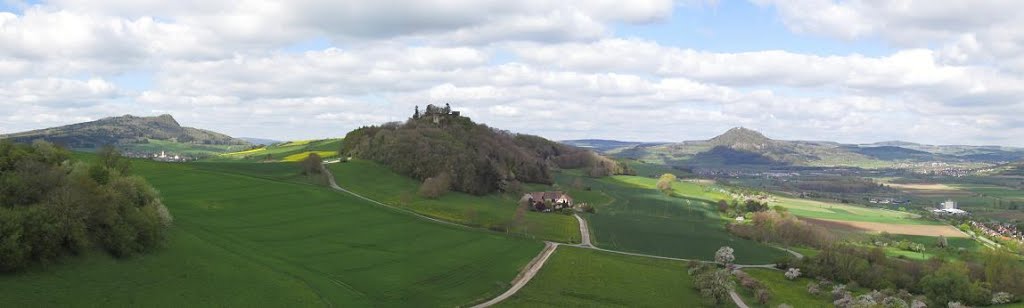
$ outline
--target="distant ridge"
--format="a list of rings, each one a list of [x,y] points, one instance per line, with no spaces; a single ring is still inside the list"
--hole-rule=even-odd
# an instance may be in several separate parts
[[[975,162],[1002,163],[1024,159],[1024,149],[1007,147],[947,145],[935,146],[903,141],[888,141],[866,144],[845,144],[829,141],[794,141],[770,139],[758,131],[742,127],[734,127],[719,135],[709,139],[648,146],[639,145],[605,152],[619,157],[666,163],[670,165],[681,165],[699,167],[741,166],[750,165],[829,166],[897,166],[904,163],[925,162]]]
[[[16,142],[29,142],[39,139],[64,145],[70,148],[83,149],[97,148],[106,145],[123,145],[145,143],[152,139],[187,144],[210,145],[249,145],[247,141],[211,131],[182,126],[169,113],[152,117],[141,117],[130,115],[104,118],[99,120],[5,135],[0,138],[12,140]]]

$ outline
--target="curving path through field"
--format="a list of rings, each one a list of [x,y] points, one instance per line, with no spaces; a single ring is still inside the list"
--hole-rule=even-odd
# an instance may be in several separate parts
[[[579,221],[579,227],[581,235],[581,244],[578,246],[585,247],[592,247],[591,239],[589,230],[587,222],[581,217],[578,214],[574,214],[575,218]]]
[[[323,173],[327,178],[329,186],[333,189],[352,195],[356,197],[372,203],[373,204],[388,208],[394,210],[407,213],[423,219],[447,225],[470,229],[474,229],[474,228],[460,224],[442,220],[424,215],[410,210],[389,205],[367,197],[343,188],[338,185],[335,178],[328,168],[321,163],[321,169]]]
[[[494,298],[483,303],[473,306],[473,308],[478,308],[489,307],[507,299],[513,295],[526,285],[539,271],[560,244],[556,243],[550,242],[545,242],[545,247],[523,270],[513,281],[509,290]]]
[[[483,303],[473,306],[473,308],[489,307],[507,299],[516,293],[522,288],[537,274],[559,245],[564,245],[595,250],[612,253],[651,258],[681,261],[693,261],[705,263],[716,263],[711,261],[677,258],[605,249],[593,246],[591,242],[589,228],[585,219],[574,213],[579,223],[581,235],[581,244],[573,244],[545,241],[545,247],[520,273],[512,282],[510,289],[498,296]],[[328,184],[332,189],[346,193],[380,206],[410,214],[423,219],[447,225],[470,229],[475,228],[423,215],[410,210],[389,205],[361,195],[343,188],[338,185],[335,178],[328,168],[322,164],[320,168],[328,180]],[[741,265],[736,264],[735,268],[764,268],[775,269],[775,264]],[[734,291],[730,291],[730,295],[737,306],[741,308],[749,308]],[[796,255],[800,254],[784,248],[780,248]],[[802,258],[802,254],[797,257]]]

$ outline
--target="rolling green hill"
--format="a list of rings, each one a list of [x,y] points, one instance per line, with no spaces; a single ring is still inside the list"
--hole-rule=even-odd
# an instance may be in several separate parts
[[[358,198],[318,186],[222,171],[218,168],[263,164],[178,164],[135,161],[135,169],[158,189],[175,219],[167,245],[143,256],[120,261],[104,255],[92,254],[66,262],[37,267],[21,273],[0,276],[0,302],[13,307],[52,306],[291,306],[398,306],[447,307],[468,305],[502,293],[521,268],[543,247],[539,242],[505,237],[494,233],[444,226],[377,206]],[[284,176],[284,167],[274,170]]]

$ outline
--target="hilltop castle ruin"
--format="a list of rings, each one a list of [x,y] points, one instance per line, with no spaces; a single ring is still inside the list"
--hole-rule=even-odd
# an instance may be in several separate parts
[[[417,104],[413,118],[413,119],[417,119],[424,118],[430,119],[435,124],[440,124],[443,119],[450,117],[456,117],[460,116],[460,111],[453,111],[450,106],[447,102],[443,108],[432,104],[427,105],[425,112],[421,114]]]

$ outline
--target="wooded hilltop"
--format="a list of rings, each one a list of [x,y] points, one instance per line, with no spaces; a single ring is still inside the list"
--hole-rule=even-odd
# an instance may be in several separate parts
[[[585,168],[590,176],[602,176],[631,173],[628,167],[623,163],[598,155],[591,151],[557,143],[538,136],[518,134],[478,124],[447,107],[442,108],[430,105],[424,113],[420,113],[418,107],[414,116],[403,122],[393,122],[378,126],[362,127],[347,134],[341,149],[342,154],[358,158],[372,160],[385,165],[396,172],[422,181],[434,177],[448,177],[453,190],[479,195],[500,191],[515,193],[523,182],[549,184],[553,182],[551,168]]]

